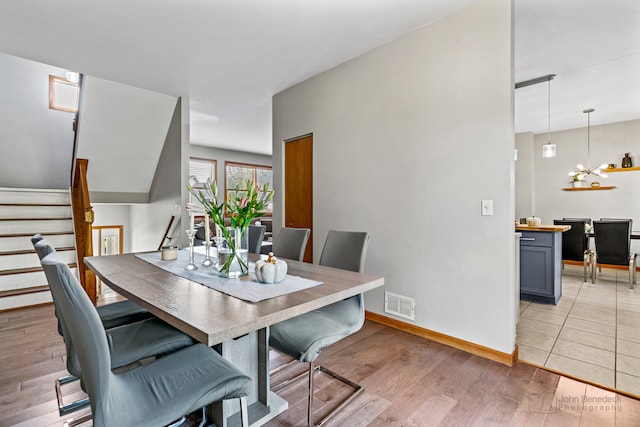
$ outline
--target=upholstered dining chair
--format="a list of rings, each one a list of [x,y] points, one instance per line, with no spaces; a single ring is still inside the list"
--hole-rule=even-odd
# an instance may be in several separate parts
[[[315,364],[315,360],[325,348],[359,330],[364,322],[364,308],[363,293],[271,326],[269,344],[277,350],[301,362],[309,363],[308,378],[308,407],[307,420],[309,426],[321,426],[359,394],[363,391],[363,387],[324,367]],[[330,230],[325,241],[319,264],[336,268],[358,272],[363,272],[369,237],[368,233]],[[313,419],[313,404],[314,374],[317,369],[352,387],[355,391],[315,425]],[[298,376],[275,386],[273,390],[279,390],[302,376]]]
[[[255,225],[249,225],[248,230],[248,236],[249,252],[259,254],[264,237],[266,228],[266,226],[260,225],[261,226]]]
[[[273,252],[275,256],[299,261],[303,260],[305,251],[310,233],[310,229],[306,228],[294,228],[282,227],[273,243]]]
[[[150,357],[158,357],[194,344],[193,340],[187,335],[170,326],[158,318],[153,317],[111,328],[104,329],[104,323],[100,320],[103,328],[102,334],[106,336],[111,357],[112,369],[120,368]],[[55,386],[60,416],[65,415],[87,406],[89,402],[86,398],[64,405],[62,393],[62,386],[78,380],[83,376],[77,356],[74,343],[68,332],[67,322],[59,306],[59,291],[50,285],[52,278],[44,271],[50,286],[56,316],[58,320],[58,330],[64,341],[67,354],[66,363],[69,376],[57,378],[55,382]],[[46,239],[42,239],[34,245],[38,254],[42,254],[42,260],[48,256],[55,257],[57,261],[61,261],[59,255]]]
[[[590,218],[570,218],[566,217],[561,220],[570,221],[580,221],[591,226],[592,224],[592,219]]]
[[[205,344],[194,344],[123,372],[112,371],[113,362],[108,339],[96,310],[68,266],[60,260],[57,254],[53,253],[43,258],[41,263],[51,287],[56,296],[56,303],[64,320],[65,332],[74,344],[82,374],[83,387],[89,396],[94,427],[111,426],[157,426],[166,425],[202,407],[224,399],[239,398],[241,419],[244,427],[248,425],[246,397],[247,393],[246,386],[251,380]]]
[[[631,241],[632,219],[627,220],[615,220],[593,221],[596,249],[595,262],[599,267],[604,264],[627,266],[629,269],[629,278],[630,288],[633,289],[636,283],[636,262],[637,254],[631,252]],[[595,267],[592,271],[592,283],[595,283],[596,275]]]
[[[593,253],[589,248],[589,237],[585,230],[586,219],[576,219],[574,220],[554,220],[554,225],[567,225],[572,228],[562,233],[562,260],[578,261],[583,263],[583,281],[587,282],[588,266],[593,264]]]
[[[153,317],[153,315],[143,308],[131,301],[126,300],[96,307],[102,323],[106,330],[107,329],[135,322]],[[36,243],[44,239],[41,234],[36,234],[30,238],[40,260],[49,253],[54,250],[52,244],[43,245],[37,248]],[[62,332],[59,327],[59,332],[62,336]]]

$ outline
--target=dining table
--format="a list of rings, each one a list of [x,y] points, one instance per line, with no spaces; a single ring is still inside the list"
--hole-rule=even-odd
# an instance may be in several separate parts
[[[248,397],[250,426],[259,426],[286,410],[288,405],[286,401],[270,390],[269,365],[269,326],[384,285],[383,277],[290,260],[286,260],[288,267],[287,281],[312,281],[310,287],[256,301],[250,301],[231,294],[244,289],[264,289],[268,294],[281,284],[258,284],[253,273],[237,279],[219,279],[217,269],[201,265],[202,256],[195,258],[201,277],[209,277],[218,289],[196,282],[190,272],[181,272],[186,251],[182,248],[178,261],[161,261],[160,252],[87,257],[84,261],[100,280],[110,288],[143,307],[156,316],[198,341],[212,347],[252,379],[252,386]],[[239,408],[236,402],[224,402],[211,405],[206,412],[219,427],[239,424]],[[265,255],[249,254],[250,267]]]

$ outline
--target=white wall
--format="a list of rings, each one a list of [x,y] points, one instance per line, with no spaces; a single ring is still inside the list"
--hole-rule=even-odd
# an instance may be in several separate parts
[[[0,53],[0,150],[2,154],[0,162],[0,187],[31,188],[49,188],[58,189],[69,188],[73,142],[73,126],[74,113],[49,109],[49,75],[64,76],[66,70]]]
[[[417,30],[276,95],[273,101],[273,159],[275,184],[274,229],[282,226],[283,204],[283,140],[313,132],[314,230],[314,253],[317,261],[328,229],[367,230],[371,235],[365,271],[385,277],[385,287],[366,293],[366,309],[383,314],[383,291],[388,290],[417,299],[415,325],[508,353],[514,350],[515,327],[514,252],[513,224],[514,212],[512,30],[510,0],[478,0],[469,6],[429,26]],[[481,199],[494,200],[494,216],[480,216]]]
[[[94,226],[98,226],[123,225],[123,253],[127,253],[131,252],[131,225],[130,221],[131,209],[131,205],[99,204],[92,204],[94,212]]]
[[[568,192],[561,189],[570,186],[568,172],[575,169],[578,163],[587,164],[587,127],[550,133],[551,139],[557,146],[557,157],[548,159],[542,158],[542,145],[547,142],[547,134],[536,135],[531,160],[532,173],[535,178],[535,214],[542,218],[543,223],[552,223],[554,219],[565,217],[589,217],[595,219],[606,217],[633,218],[635,231],[640,229],[640,171],[617,173],[610,173],[607,179],[597,179],[603,185],[612,185],[618,188],[605,191],[584,191]],[[591,116],[591,166],[596,167],[603,163],[613,163],[620,167],[623,154],[630,151],[634,166],[640,166],[640,120],[601,125],[597,125],[597,110]],[[517,169],[531,167],[519,161],[515,163]],[[640,242],[632,241],[636,251],[640,253]],[[516,193],[528,191],[517,183]],[[517,212],[518,216],[526,216],[524,212]]]

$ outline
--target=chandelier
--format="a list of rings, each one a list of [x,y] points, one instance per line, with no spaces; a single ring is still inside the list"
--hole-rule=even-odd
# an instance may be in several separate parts
[[[591,169],[590,162],[590,113],[596,111],[592,108],[586,109],[582,113],[586,113],[588,118],[587,135],[587,166],[580,164],[576,165],[577,170],[568,173],[569,176],[580,181],[584,180],[586,176],[591,174],[602,178],[606,178],[609,176],[603,172],[603,169],[607,168],[607,164],[603,164],[598,167],[594,169]]]

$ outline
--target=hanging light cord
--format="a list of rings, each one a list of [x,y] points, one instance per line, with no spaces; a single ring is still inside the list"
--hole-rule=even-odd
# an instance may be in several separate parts
[[[582,164],[577,165],[577,171],[573,171],[569,172],[569,176],[574,177],[578,177],[579,180],[583,180],[587,175],[592,174],[602,178],[607,178],[607,174],[603,171],[608,165],[604,164],[593,170],[591,170],[590,161],[590,114],[595,110],[592,108],[589,109],[585,109],[582,113],[586,113],[588,118],[587,133],[587,165],[586,169]]]
[[[587,168],[588,170],[592,170],[590,168],[590,114],[595,110],[591,109],[588,109],[583,112],[586,112],[588,117],[588,129],[587,127],[588,135],[588,149]]]
[[[552,143],[551,142],[550,137],[550,116],[551,118],[550,109],[550,104],[551,106],[550,99],[550,87],[551,77],[548,81],[548,144]]]

